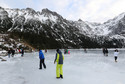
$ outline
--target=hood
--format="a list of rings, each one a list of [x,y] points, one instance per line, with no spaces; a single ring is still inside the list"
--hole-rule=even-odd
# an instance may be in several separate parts
[[[62,52],[60,50],[56,53],[62,54]]]
[[[42,53],[42,50],[38,51]]]

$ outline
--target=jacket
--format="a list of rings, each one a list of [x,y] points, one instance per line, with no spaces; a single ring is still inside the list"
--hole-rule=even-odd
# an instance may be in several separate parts
[[[39,52],[39,59],[45,59],[44,55],[41,49]]]
[[[117,57],[119,53],[120,52],[114,52],[114,56],[116,56]]]
[[[63,64],[64,57],[61,51],[60,50],[56,53],[55,62],[57,62],[59,64]]]

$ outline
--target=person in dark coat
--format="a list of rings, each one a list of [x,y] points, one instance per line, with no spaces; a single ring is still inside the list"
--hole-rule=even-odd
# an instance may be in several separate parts
[[[15,51],[13,48],[11,51],[12,53],[12,57],[14,57]]]
[[[8,49],[8,57],[10,58],[11,51],[12,50]]]
[[[64,49],[64,54],[67,54],[67,49]]]
[[[44,62],[45,60],[44,54],[43,54],[42,50],[39,49],[39,56],[40,62],[39,69],[42,69],[42,63],[43,65],[43,66],[46,70],[46,66]]]
[[[24,49],[22,47],[21,52],[21,57],[25,56],[24,55]]]
[[[105,52],[106,56],[108,56],[108,49],[106,47]]]
[[[103,53],[105,57],[105,48],[103,48]]]
[[[86,47],[85,49],[84,47],[84,52],[87,53]]]

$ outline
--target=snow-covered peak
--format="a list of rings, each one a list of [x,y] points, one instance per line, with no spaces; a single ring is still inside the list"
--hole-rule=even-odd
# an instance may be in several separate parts
[[[82,19],[77,20],[80,21],[82,21]]]
[[[58,22],[56,21],[61,20],[64,18],[55,12],[51,11],[48,9],[47,8],[42,10],[41,12],[37,11],[37,12],[33,9],[32,8],[20,9],[12,9],[6,8],[5,10],[7,11],[9,15],[7,15],[11,18],[16,18],[21,16],[25,17],[25,19],[26,21],[31,19],[38,20],[44,23],[46,23],[47,20],[49,20],[53,22]]]
[[[25,8],[27,9],[23,9],[25,10],[29,13],[36,14],[36,11],[34,9],[30,8]]]
[[[125,20],[125,13],[123,13],[114,18],[109,20],[106,22],[102,24],[98,23],[94,23],[86,21],[82,24],[85,24],[88,25],[91,29],[93,32],[92,34],[97,35],[101,36],[99,35],[104,36],[106,36],[117,30],[117,27],[120,28],[118,27],[120,22],[124,25],[125,23],[124,18]],[[78,22],[82,22],[84,21],[80,21]],[[83,28],[85,28],[84,25],[83,26]]]
[[[40,18],[41,17],[44,19],[42,21],[49,19],[50,20],[56,22],[59,20],[62,20],[64,18],[62,16],[55,12],[48,10],[50,9],[45,8],[45,10],[44,8],[40,14]]]
[[[121,20],[121,19],[125,17],[125,12],[123,13],[122,13],[114,18],[109,20],[106,22],[103,23],[106,25],[112,25],[110,24],[114,25],[118,23],[117,22]]]
[[[0,19],[4,19],[7,18],[8,14],[4,9],[5,8],[0,7]]]
[[[103,24],[105,27],[114,26],[118,24],[124,17],[125,19],[125,13],[121,13],[121,14],[112,19],[109,20]]]
[[[53,12],[46,8],[44,9],[42,9],[41,13],[51,13]]]

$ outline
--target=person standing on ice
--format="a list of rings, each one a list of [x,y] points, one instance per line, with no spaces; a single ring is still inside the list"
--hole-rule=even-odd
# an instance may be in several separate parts
[[[106,56],[108,56],[108,49],[106,47],[105,52]]]
[[[116,49],[114,53],[115,62],[117,62],[118,55],[119,53],[117,49]]]
[[[42,50],[39,49],[39,56],[40,62],[39,69],[42,69],[42,63],[43,65],[43,66],[46,70],[46,66],[44,62],[45,58],[43,53]]]
[[[103,53],[105,57],[105,48],[103,48]]]
[[[11,49],[12,57],[14,57],[15,51],[14,49]]]
[[[21,57],[25,56],[24,55],[24,49],[22,47],[21,52]]]
[[[8,49],[8,57],[10,58],[11,51],[12,50]]]
[[[64,57],[62,53],[59,49],[55,50],[57,51],[56,56],[54,61],[54,65],[57,61],[56,72],[56,78],[58,79],[59,78],[63,78],[63,72],[62,67],[63,69],[63,63]]]
[[[47,49],[45,49],[45,53],[47,53]]]
[[[85,49],[84,47],[84,52],[87,53],[86,47]]]

